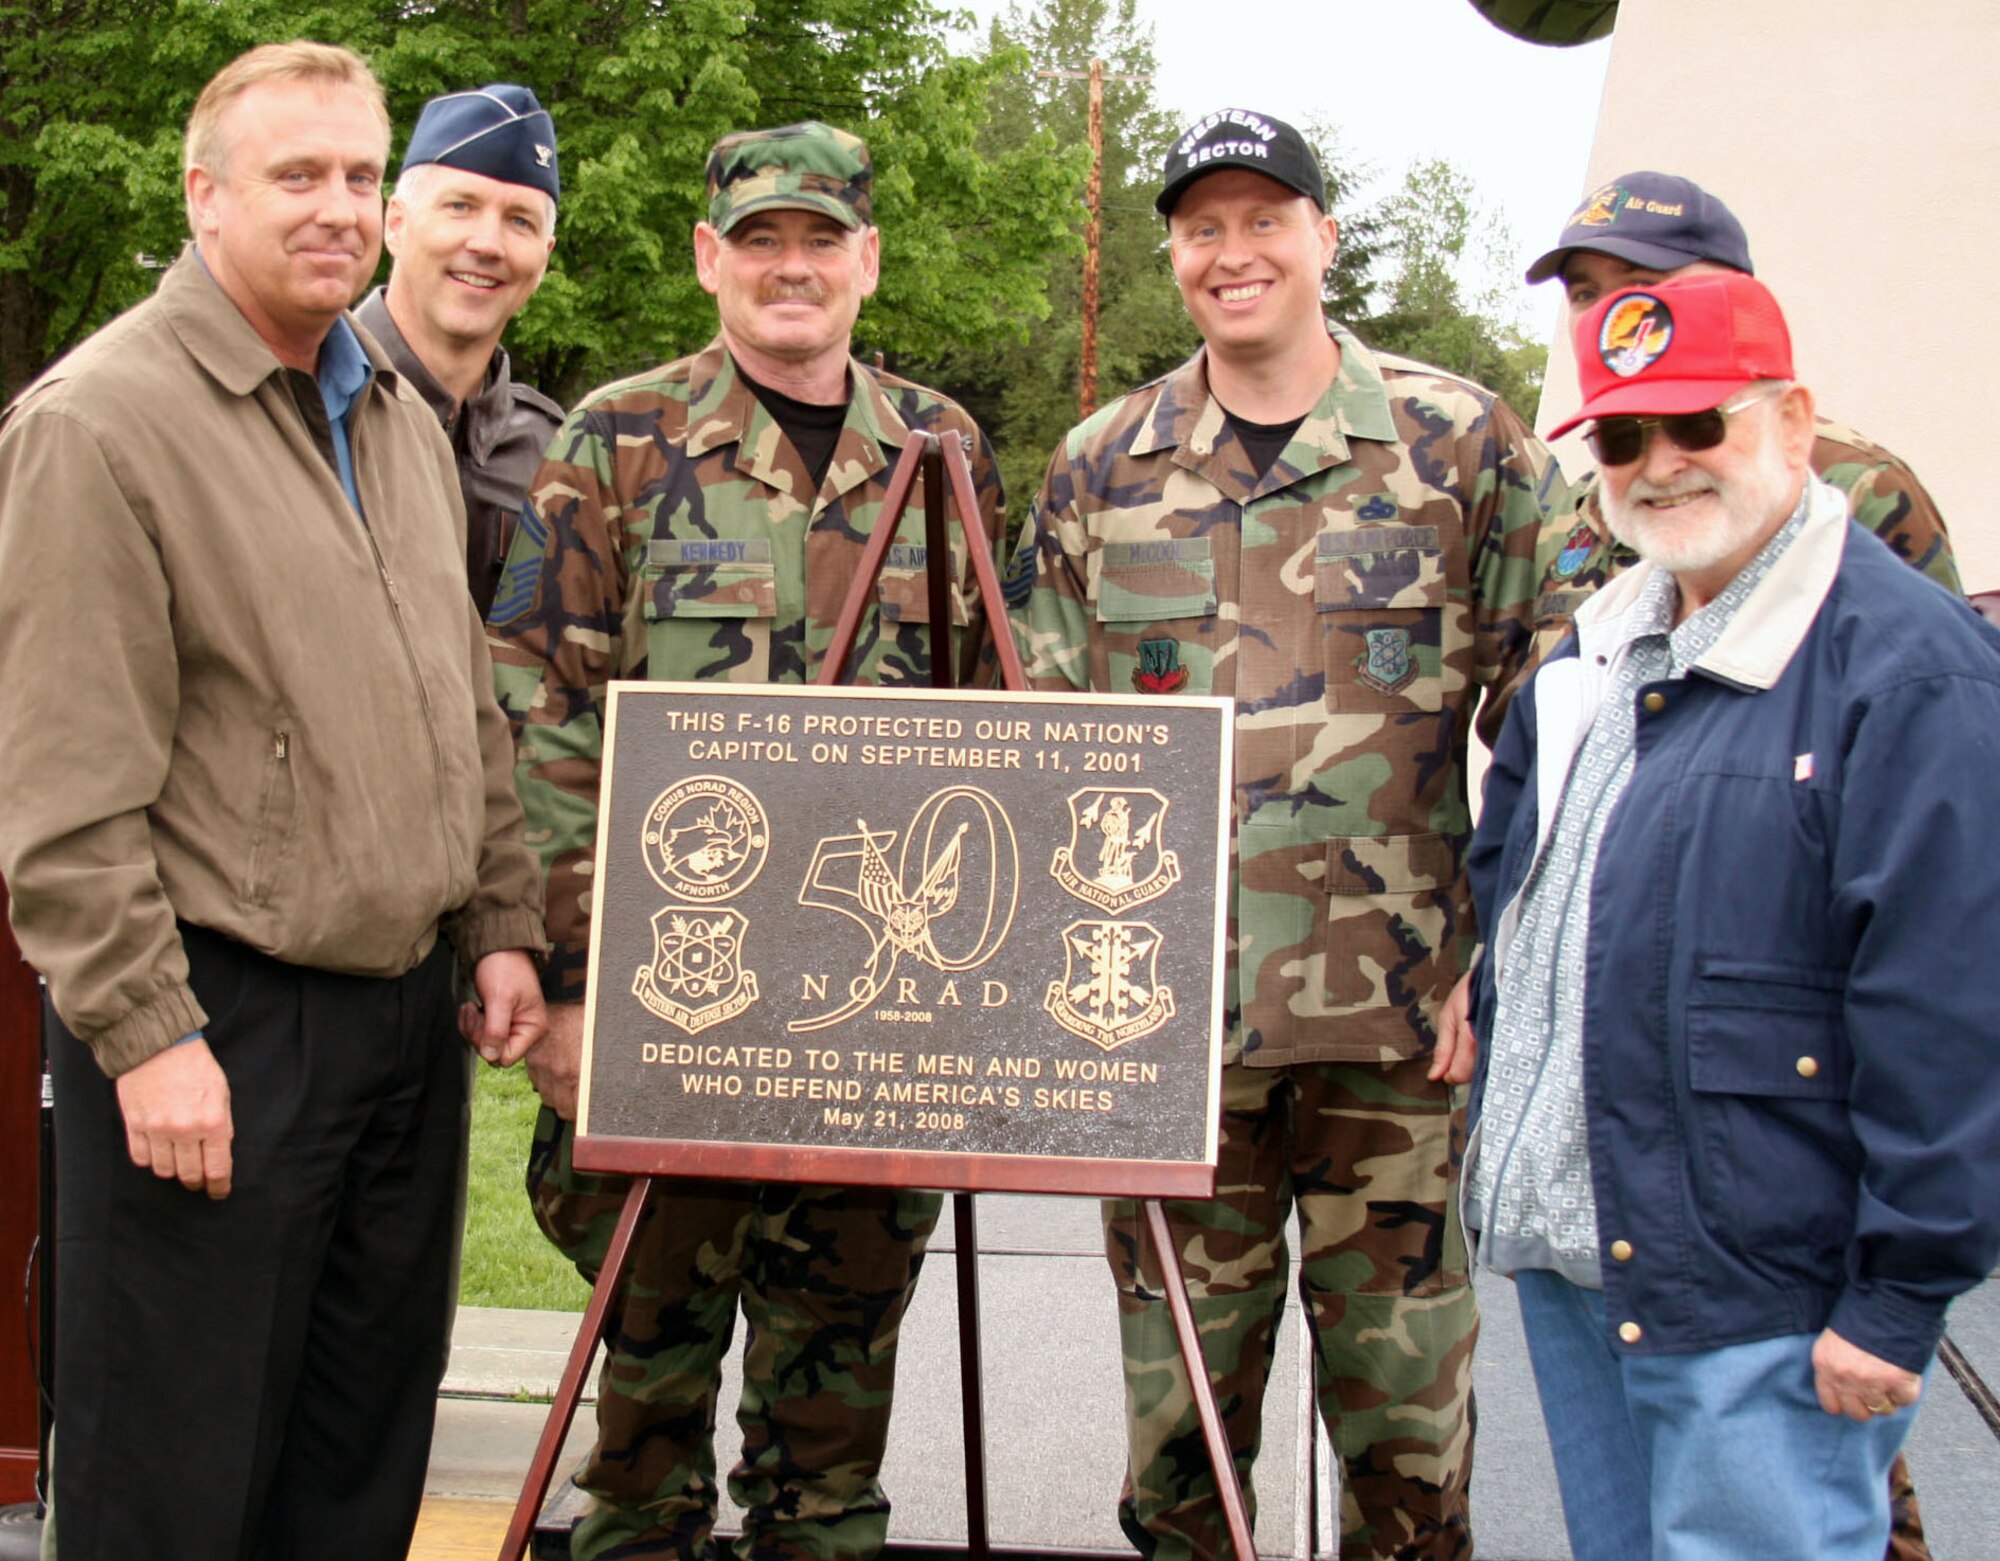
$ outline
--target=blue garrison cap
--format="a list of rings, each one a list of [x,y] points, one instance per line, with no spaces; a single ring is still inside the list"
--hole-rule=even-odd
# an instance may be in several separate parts
[[[509,84],[491,84],[477,90],[444,95],[430,100],[422,111],[402,162],[402,172],[423,164],[436,164],[476,173],[501,181],[541,189],[554,199],[560,195],[554,124],[530,88]]]

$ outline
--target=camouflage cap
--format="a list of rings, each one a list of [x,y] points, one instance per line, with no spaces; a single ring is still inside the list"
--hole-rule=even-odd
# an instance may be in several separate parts
[[[723,235],[750,213],[770,209],[795,209],[822,212],[854,231],[871,223],[872,164],[864,140],[814,120],[777,128],[736,133],[716,142],[707,163],[708,219]]]

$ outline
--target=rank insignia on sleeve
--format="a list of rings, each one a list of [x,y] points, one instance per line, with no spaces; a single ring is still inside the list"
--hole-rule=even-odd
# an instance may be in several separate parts
[[[1024,607],[1031,596],[1036,572],[1036,549],[1034,545],[1034,532],[1035,518],[1030,516],[1028,525],[1013,554],[1002,582],[1002,594],[1007,607],[1017,609]]]
[[[1553,571],[1557,578],[1566,580],[1575,576],[1596,548],[1598,539],[1595,532],[1588,522],[1579,522],[1565,540],[1554,562]]]
[[[1178,642],[1168,639],[1141,641],[1138,645],[1138,664],[1132,674],[1133,685],[1139,692],[1169,694],[1180,691],[1189,681],[1189,670],[1180,663]]]
[[[1416,664],[1412,652],[1410,631],[1402,628],[1374,628],[1366,631],[1366,653],[1357,659],[1360,680],[1386,694],[1396,693],[1413,681],[1416,674]]]

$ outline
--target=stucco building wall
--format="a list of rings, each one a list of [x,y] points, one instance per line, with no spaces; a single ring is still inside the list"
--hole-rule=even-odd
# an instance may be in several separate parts
[[[1896,450],[1915,468],[1937,500],[1951,533],[1968,590],[2000,589],[2000,115],[1992,90],[2000,74],[2000,5],[1993,0],[1622,0],[1584,193],[1633,168],[1687,174],[1725,199],[1746,225],[1758,274],[1780,298],[1793,331],[1800,376],[1816,390],[1823,409]],[[1577,404],[1569,341],[1557,327],[1540,417],[1547,429]],[[1565,470],[1587,469],[1582,447],[1565,440]]]

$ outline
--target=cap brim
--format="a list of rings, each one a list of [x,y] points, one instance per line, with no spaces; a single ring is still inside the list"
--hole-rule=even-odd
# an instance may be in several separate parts
[[[1645,242],[1608,235],[1600,238],[1594,235],[1586,241],[1570,243],[1549,251],[1538,258],[1525,273],[1526,283],[1537,284],[1558,276],[1569,254],[1579,250],[1606,254],[1636,265],[1665,272],[1671,272],[1709,257]]]
[[[1608,387],[1591,402],[1549,432],[1548,438],[1557,439],[1586,423],[1612,416],[1665,416],[1706,411],[1720,406],[1756,380],[1748,375],[1718,379],[1696,380],[1646,380],[1642,378]]]
[[[857,231],[865,225],[858,213],[851,207],[836,198],[808,193],[788,193],[756,197],[731,210],[723,222],[716,224],[717,233],[726,235],[749,216],[761,211],[786,209],[815,212],[832,218],[850,231]]]

